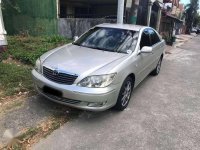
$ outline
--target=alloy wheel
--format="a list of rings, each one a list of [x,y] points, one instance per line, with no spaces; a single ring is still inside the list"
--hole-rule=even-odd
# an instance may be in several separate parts
[[[156,71],[158,75],[159,71],[160,73],[161,65],[161,59],[160,59],[157,65]]]
[[[124,87],[124,92],[122,93],[123,97],[122,96],[121,102],[122,106],[126,106],[129,101],[129,100],[131,96],[132,85],[130,81],[127,81],[127,82]]]

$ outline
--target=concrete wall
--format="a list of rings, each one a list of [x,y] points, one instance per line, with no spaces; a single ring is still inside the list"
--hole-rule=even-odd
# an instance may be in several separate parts
[[[58,30],[59,34],[65,37],[69,38],[73,38],[75,36],[79,36],[85,32],[92,27],[98,24],[105,23],[116,23],[116,20],[114,19],[95,19],[87,18],[89,19],[83,18],[85,19],[79,18],[60,18],[58,21]]]

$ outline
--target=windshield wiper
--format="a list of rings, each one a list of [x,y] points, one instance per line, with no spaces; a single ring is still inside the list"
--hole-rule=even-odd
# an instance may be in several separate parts
[[[72,43],[73,45],[82,46],[80,44],[74,42]]]
[[[104,51],[115,52],[115,51],[105,48],[95,47],[93,48]]]
[[[94,47],[94,49],[102,50],[106,50],[105,49],[98,47]]]
[[[104,50],[103,48],[95,47],[85,45],[81,45],[81,46],[93,49]]]
[[[76,43],[73,42],[72,44],[75,45],[89,48],[94,49],[105,51],[113,52],[115,52],[109,49],[97,47],[87,46],[88,45],[83,45]]]

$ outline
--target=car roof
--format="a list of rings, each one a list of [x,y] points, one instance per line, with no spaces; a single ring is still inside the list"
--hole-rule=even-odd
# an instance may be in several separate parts
[[[146,28],[146,26],[135,25],[131,24],[115,24],[109,23],[106,23],[102,24],[96,25],[96,27],[102,27],[113,28],[124,29],[128,30],[139,31],[143,28]]]

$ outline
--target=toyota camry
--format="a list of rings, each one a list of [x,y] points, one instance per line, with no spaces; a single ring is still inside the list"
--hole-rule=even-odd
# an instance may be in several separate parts
[[[32,71],[33,79],[38,92],[52,101],[76,108],[94,111],[102,111],[113,107],[118,110],[123,110],[128,106],[133,89],[148,75],[159,75],[164,54],[165,42],[160,36],[157,31],[150,27],[122,24],[101,24],[92,28],[77,39],[73,43],[67,44],[49,51],[41,56],[36,62],[35,68]]]

